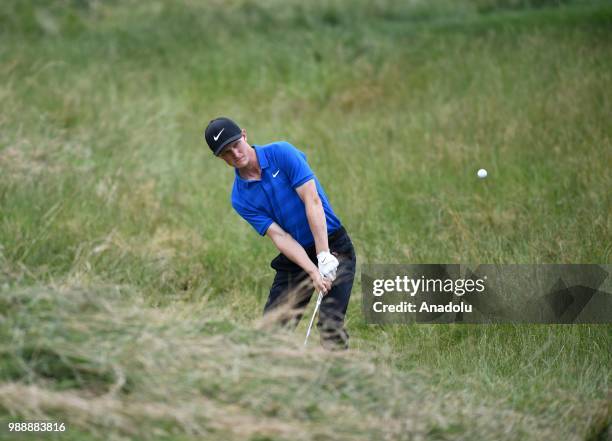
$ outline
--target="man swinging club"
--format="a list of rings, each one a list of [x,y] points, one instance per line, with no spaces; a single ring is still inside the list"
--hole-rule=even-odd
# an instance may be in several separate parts
[[[247,144],[247,132],[229,118],[219,117],[210,122],[205,131],[205,139],[213,153],[235,169],[235,177],[231,198],[233,208],[261,235],[267,235],[281,253],[271,261],[271,267],[277,271],[264,310],[264,316],[282,306],[293,312],[278,319],[280,324],[295,328],[313,294],[313,287],[324,294],[320,307],[318,325],[322,347],[333,350],[348,348],[348,334],[343,325],[355,274],[356,258],[352,242],[335,214],[321,185],[308,164],[305,155],[289,143],[282,141],[260,146]]]

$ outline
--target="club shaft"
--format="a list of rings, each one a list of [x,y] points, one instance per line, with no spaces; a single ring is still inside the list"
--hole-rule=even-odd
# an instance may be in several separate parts
[[[304,344],[305,345],[307,344],[308,340],[312,327],[315,317],[320,306],[322,300],[323,294],[322,292],[319,292],[317,300],[314,311],[309,324]]]

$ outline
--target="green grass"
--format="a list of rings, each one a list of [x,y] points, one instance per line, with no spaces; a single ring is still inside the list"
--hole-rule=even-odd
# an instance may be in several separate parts
[[[610,421],[610,325],[486,326],[455,325],[367,326],[362,318],[359,276],[347,316],[353,351],[341,357],[299,348],[304,322],[293,336],[273,336],[258,321],[274,274],[268,265],[276,250],[233,212],[228,199],[234,172],[209,153],[201,132],[210,118],[227,114],[247,129],[249,141],[258,145],[284,138],[305,152],[357,248],[358,263],[610,263],[612,130],[612,3],[603,1],[482,0],[446,1],[247,1],[103,2],[6,0],[0,6],[0,389],[0,415],[3,421],[49,418],[65,421],[73,430],[62,439],[305,439],[597,439]],[[474,177],[481,166],[490,172],[485,182]]]

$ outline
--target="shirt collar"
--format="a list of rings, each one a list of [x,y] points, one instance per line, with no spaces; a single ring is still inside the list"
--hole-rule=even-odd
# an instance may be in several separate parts
[[[269,163],[266,155],[264,151],[259,147],[254,145],[253,148],[255,149],[260,167],[262,170],[268,167]]]

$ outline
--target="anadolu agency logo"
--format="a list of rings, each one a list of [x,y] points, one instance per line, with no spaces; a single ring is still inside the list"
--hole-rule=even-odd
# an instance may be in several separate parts
[[[362,266],[361,278],[362,286],[362,310],[367,323],[387,324],[415,323],[612,323],[612,266],[589,264],[482,264],[476,265],[454,264],[367,264]]]
[[[408,275],[397,275],[393,278],[384,278],[374,279],[372,283],[372,296],[379,298],[389,293],[412,297],[411,301],[403,301],[392,303],[387,303],[380,300],[374,302],[372,306],[374,312],[381,313],[387,312],[391,313],[434,312],[464,312],[468,313],[472,312],[472,305],[464,302],[453,302],[453,295],[460,298],[466,294],[485,292],[485,281],[487,277],[473,279],[433,278],[422,276],[415,278]],[[440,304],[438,301],[443,299],[434,299],[436,303],[432,303],[427,299],[416,303],[414,297],[424,294],[441,294],[449,302]]]

